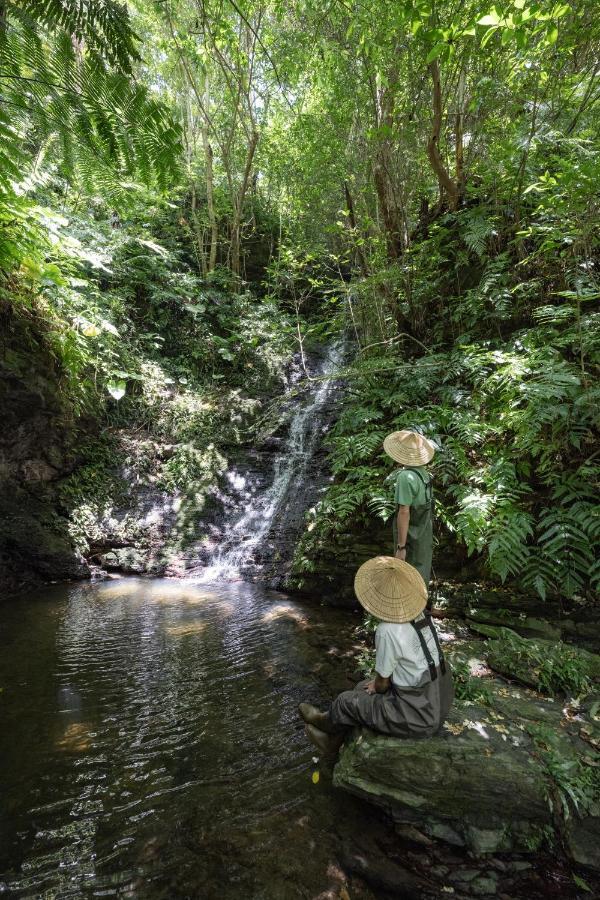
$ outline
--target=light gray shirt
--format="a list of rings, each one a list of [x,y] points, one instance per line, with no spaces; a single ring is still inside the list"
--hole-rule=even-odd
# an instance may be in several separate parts
[[[391,678],[393,683],[400,687],[413,687],[419,685],[424,675],[428,670],[428,665],[416,631],[410,623],[397,624],[381,622],[377,627],[375,635],[376,657],[376,672],[383,678]],[[422,633],[435,664],[439,666],[439,656],[431,629],[426,627]],[[415,620],[423,619],[422,615]]]

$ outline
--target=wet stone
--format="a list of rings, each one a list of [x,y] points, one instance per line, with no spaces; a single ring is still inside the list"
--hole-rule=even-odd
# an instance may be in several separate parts
[[[497,878],[491,874],[477,878],[471,882],[469,887],[472,892],[478,896],[495,895],[497,892]]]
[[[461,869],[447,876],[452,883],[459,882],[471,882],[482,874],[482,869]]]

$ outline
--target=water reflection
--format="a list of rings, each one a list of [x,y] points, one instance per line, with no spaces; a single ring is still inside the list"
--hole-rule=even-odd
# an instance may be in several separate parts
[[[323,630],[323,611],[315,624],[310,611],[247,584],[211,586],[162,580],[124,579],[108,583],[47,590],[41,598],[9,602],[3,609],[0,712],[5,726],[0,733],[0,792],[3,799],[0,831],[0,880],[14,897],[139,897],[274,898],[340,896],[339,846],[343,835],[363,828],[362,818],[353,822],[354,800],[335,795],[325,778],[316,786],[311,783],[312,753],[296,715],[296,704],[307,695],[317,701],[332,689],[316,680],[323,664],[323,645],[350,639],[351,619],[332,610],[328,632]]]

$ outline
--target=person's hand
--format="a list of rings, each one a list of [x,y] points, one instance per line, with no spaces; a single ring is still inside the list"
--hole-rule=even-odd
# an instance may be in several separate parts
[[[375,680],[372,680],[365,685],[365,689],[367,693],[371,695],[376,693],[375,684]]]
[[[395,558],[404,561],[406,560],[406,549],[402,550],[396,550],[395,554]]]

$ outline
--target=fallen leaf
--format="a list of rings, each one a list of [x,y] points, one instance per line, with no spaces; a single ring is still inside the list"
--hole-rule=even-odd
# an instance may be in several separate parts
[[[457,735],[462,733],[464,729],[464,725],[448,723],[447,722],[444,724],[444,728],[445,728],[453,734]]]
[[[508,734],[509,732],[508,728],[505,726],[501,724],[493,724],[492,727],[498,732],[502,734]]]

